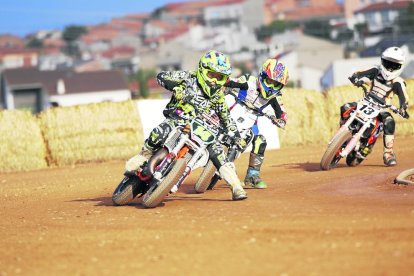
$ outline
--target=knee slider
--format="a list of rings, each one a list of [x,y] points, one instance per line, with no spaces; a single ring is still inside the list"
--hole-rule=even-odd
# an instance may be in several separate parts
[[[254,137],[253,141],[253,145],[252,152],[259,155],[264,155],[265,150],[267,145],[266,138],[262,135],[258,135]]]
[[[394,119],[390,116],[388,117],[386,117],[384,121],[384,132],[386,135],[390,135],[394,134],[395,130],[395,123]]]

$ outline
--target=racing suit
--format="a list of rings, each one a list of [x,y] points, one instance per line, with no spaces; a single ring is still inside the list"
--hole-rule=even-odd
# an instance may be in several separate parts
[[[248,107],[250,111],[258,116],[266,107],[270,105],[274,111],[275,115],[272,122],[280,127],[284,127],[287,120],[287,114],[282,101],[282,94],[279,92],[272,95],[266,98],[263,96],[258,85],[258,78],[247,74],[225,84],[228,88],[225,93],[237,94],[236,104],[238,102],[242,102],[244,106]],[[252,130],[254,135],[252,149],[250,155],[248,168],[244,182],[247,185],[253,186],[255,188],[266,188],[267,186],[265,182],[259,177],[260,170],[264,160],[264,155],[267,144],[265,137],[260,133],[257,120],[252,127]],[[229,108],[232,109],[234,105]]]
[[[176,127],[185,125],[196,116],[195,106],[199,112],[209,113],[213,110],[220,119],[221,123],[226,127],[229,133],[233,133],[236,137],[240,135],[234,122],[231,118],[228,109],[222,90],[216,93],[210,98],[207,97],[198,84],[195,72],[187,71],[162,71],[157,76],[157,80],[161,86],[173,92],[173,94],[163,113],[166,119],[151,132],[149,136],[145,141],[144,146],[140,154],[127,161],[126,168],[127,171],[135,171],[157,150],[163,145],[170,132]],[[247,197],[236,174],[234,164],[227,161],[221,144],[217,142],[207,147],[211,160],[224,179],[232,188],[233,196],[233,200],[243,199]]]
[[[406,84],[402,78],[398,77],[387,82],[382,76],[378,67],[374,67],[367,70],[354,73],[350,78],[351,82],[359,86],[365,83],[370,84],[370,88],[368,96],[383,104],[390,104],[393,96],[395,93],[399,99],[400,109],[402,113],[406,114],[406,110],[408,106],[408,95],[406,91]],[[388,166],[396,165],[396,158],[393,149],[394,143],[395,123],[394,119],[390,113],[386,111],[379,113],[379,120],[384,124],[383,146],[384,144],[383,152],[384,150],[383,158],[384,164]],[[349,117],[350,109],[355,109],[357,105],[356,101],[342,105],[340,110],[341,114],[341,123],[345,122]]]

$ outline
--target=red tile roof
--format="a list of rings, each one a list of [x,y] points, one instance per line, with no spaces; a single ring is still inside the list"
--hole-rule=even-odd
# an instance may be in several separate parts
[[[301,20],[309,18],[322,17],[324,17],[339,16],[343,14],[343,7],[340,5],[329,5],[325,6],[312,6],[308,7],[298,8],[294,10],[286,12],[286,19],[291,20]]]
[[[123,31],[118,28],[105,24],[104,25],[92,26],[88,28],[88,33],[82,36],[81,40],[85,42],[87,44],[93,43],[97,41],[107,41],[111,40],[117,36]]]
[[[135,49],[131,47],[125,46],[121,46],[119,47],[115,47],[111,49],[105,51],[100,54],[104,57],[112,59],[115,58],[130,57],[134,55],[135,53]]]
[[[3,57],[9,55],[37,55],[39,51],[30,49],[22,48],[24,49],[16,48],[0,48],[0,57]]]
[[[386,10],[399,9],[403,9],[407,8],[412,1],[408,1],[404,0],[405,1],[387,1],[370,4],[360,9],[355,11],[354,13],[364,13],[377,11]]]
[[[113,18],[108,25],[112,27],[120,29],[133,33],[137,33],[141,30],[143,26],[143,22],[133,19],[127,17],[124,17],[120,18]]]
[[[46,47],[55,47],[59,48],[65,46],[65,41],[61,39],[55,39],[47,38],[43,40],[43,46]]]
[[[2,34],[4,35],[0,35],[0,48],[22,48],[26,45],[25,44],[24,40],[16,36],[8,34]]]

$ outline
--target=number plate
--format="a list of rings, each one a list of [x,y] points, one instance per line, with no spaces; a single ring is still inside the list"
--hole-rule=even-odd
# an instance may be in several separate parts
[[[367,103],[368,102],[362,101],[358,103],[357,110],[357,116],[363,119],[369,119],[377,117],[381,110],[380,108]]]
[[[204,126],[196,121],[193,121],[191,125],[191,138],[200,144],[202,143],[207,144],[209,144],[215,141],[216,137],[213,133]]]

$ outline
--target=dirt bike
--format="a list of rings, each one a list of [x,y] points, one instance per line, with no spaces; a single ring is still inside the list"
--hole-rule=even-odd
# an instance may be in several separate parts
[[[229,162],[232,162],[240,156],[252,142],[254,137],[254,134],[251,128],[255,123],[260,115],[272,120],[272,116],[258,110],[254,111],[244,102],[237,99],[237,95],[230,93],[236,100],[236,103],[230,111],[230,113],[235,122],[240,133],[241,138],[245,141],[246,145],[242,148],[236,144],[235,140],[230,137],[226,134],[226,130],[221,129],[218,141],[224,145],[228,149],[227,154],[227,158]],[[207,190],[211,190],[221,178],[215,167],[211,161],[209,161],[200,176],[195,185],[195,191],[198,193],[203,193]]]
[[[149,208],[153,208],[159,205],[168,194],[175,193],[186,178],[194,169],[205,166],[209,159],[209,154],[207,147],[216,141],[219,131],[220,119],[215,115],[199,113],[191,122],[183,127],[177,127],[170,133],[163,147],[156,152],[134,175],[126,175],[113,193],[112,200],[115,205],[124,205],[128,203],[138,195],[142,196],[142,206]]]
[[[363,162],[371,152],[378,138],[383,132],[383,124],[377,116],[388,108],[394,113],[401,115],[398,108],[392,105],[384,104],[381,100],[370,94],[365,86],[361,86],[364,92],[364,98],[358,102],[356,108],[351,108],[349,117],[343,125],[338,130],[330,141],[328,147],[323,156],[320,163],[321,170],[329,170],[335,167],[342,158],[346,158],[346,164],[349,166],[356,166]]]

